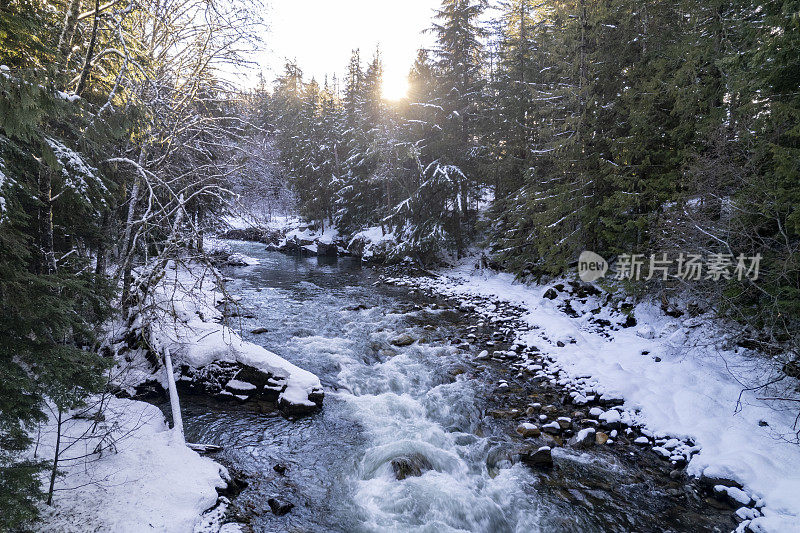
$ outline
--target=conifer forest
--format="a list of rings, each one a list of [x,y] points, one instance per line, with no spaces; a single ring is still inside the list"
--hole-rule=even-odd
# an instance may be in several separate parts
[[[800,0],[371,0],[0,0],[0,531],[254,533],[278,531],[413,532],[800,532]]]

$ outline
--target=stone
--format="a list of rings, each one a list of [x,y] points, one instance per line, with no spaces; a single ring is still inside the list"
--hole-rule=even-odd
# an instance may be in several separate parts
[[[528,438],[533,438],[541,436],[541,430],[535,425],[527,422],[521,424],[516,428],[516,432],[523,437]]]
[[[595,441],[595,436],[596,430],[593,428],[586,428],[581,430],[574,436],[568,441],[570,445],[576,448],[580,449],[584,449],[590,447]]]
[[[562,429],[558,422],[549,422],[551,423],[544,424],[541,428],[542,431],[551,434],[559,434]]]
[[[732,479],[726,478],[719,476],[708,475],[703,473],[699,479],[699,483],[703,486],[708,489],[713,489],[715,486],[720,485],[728,487],[735,487],[741,489],[742,485],[738,482]]]
[[[433,468],[429,460],[423,454],[415,453],[410,455],[398,457],[391,461],[391,465],[394,473],[397,480],[402,480],[408,477],[417,477],[421,476],[423,472],[430,470]]]
[[[564,441],[562,437],[558,435],[553,435],[545,433],[541,435],[551,446],[558,447],[564,445]]]
[[[269,331],[268,328],[264,327],[259,327],[252,330],[251,329],[251,334],[259,335],[260,334],[266,333]]]
[[[595,433],[595,440],[596,444],[601,445],[605,444],[609,439],[609,435],[604,432],[599,431]]]
[[[399,347],[409,346],[415,342],[415,338],[409,334],[403,333],[391,341],[392,344]]]
[[[275,498],[268,498],[268,504],[272,512],[277,516],[282,516],[286,514],[291,511],[295,504],[280,501]]]
[[[237,394],[249,395],[257,391],[257,386],[249,382],[243,381],[236,379],[232,379],[225,385],[225,389],[232,393]]]
[[[529,466],[539,468],[549,468],[553,466],[552,454],[550,446],[544,446],[531,453],[532,452],[527,452],[520,454],[520,458],[523,463]]]

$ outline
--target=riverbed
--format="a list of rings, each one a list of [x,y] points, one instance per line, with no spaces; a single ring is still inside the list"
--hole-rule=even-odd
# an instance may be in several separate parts
[[[247,479],[248,487],[237,497],[231,510],[256,532],[279,531],[415,532],[648,531],[726,531],[733,526],[729,510],[713,508],[688,494],[690,488],[648,463],[642,464],[624,451],[605,446],[583,451],[564,446],[554,451],[555,468],[534,469],[518,460],[518,452],[527,442],[513,431],[518,421],[496,415],[503,404],[517,404],[525,399],[498,392],[498,384],[513,380],[501,364],[474,360],[481,349],[503,349],[506,338],[452,304],[380,283],[379,271],[363,266],[358,259],[299,258],[265,250],[261,244],[231,241],[232,250],[258,259],[260,265],[224,268],[228,291],[241,297],[240,310],[230,323],[245,337],[319,376],[327,392],[321,412],[292,421],[265,405],[219,401],[195,396],[183,398],[184,423],[189,441],[220,444],[225,450],[215,456]],[[268,503],[272,499],[285,507],[286,514],[275,513]]]

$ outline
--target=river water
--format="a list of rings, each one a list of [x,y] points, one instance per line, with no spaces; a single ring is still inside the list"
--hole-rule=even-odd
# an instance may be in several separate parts
[[[255,531],[440,532],[626,531],[711,530],[720,517],[703,517],[690,507],[672,511],[673,504],[650,478],[611,454],[564,451],[554,473],[537,472],[511,459],[521,440],[498,427],[486,412],[495,370],[471,364],[449,340],[465,334],[474,318],[379,282],[377,272],[348,257],[334,260],[289,257],[253,243],[229,242],[234,251],[258,258],[260,266],[225,268],[229,292],[241,296],[242,314],[233,324],[242,335],[319,376],[327,390],[322,411],[294,422],[267,408],[194,397],[182,399],[188,440],[223,445],[218,459],[242,472],[250,485],[236,498],[235,506]],[[421,466],[422,474],[398,480],[391,462],[400,460]],[[269,511],[269,497],[295,506],[282,517]],[[395,347],[390,342],[405,332],[422,341],[406,347]],[[249,332],[260,326],[268,332],[256,335]]]

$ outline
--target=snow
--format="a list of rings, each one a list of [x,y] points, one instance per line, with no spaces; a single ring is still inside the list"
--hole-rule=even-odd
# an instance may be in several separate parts
[[[296,239],[302,241],[308,241],[317,242],[325,244],[332,244],[339,236],[338,230],[332,226],[327,226],[322,232],[314,230],[308,227],[300,227],[289,230],[286,234],[286,239],[291,240]]]
[[[233,253],[228,256],[226,261],[228,265],[237,266],[255,266],[260,264],[260,261],[258,259],[239,253]]]
[[[404,281],[454,297],[498,299],[524,309],[521,319],[530,329],[519,333],[515,343],[540,347],[552,361],[552,371],[582,395],[600,394],[604,398],[620,398],[625,401],[620,410],[605,411],[599,417],[606,421],[639,426],[644,435],[691,440],[696,446],[682,445],[680,453],[689,459],[687,470],[689,475],[731,479],[739,482],[747,493],[764,501],[763,515],[753,519],[747,526],[756,531],[775,532],[800,531],[800,447],[790,442],[797,409],[796,402],[765,401],[758,398],[763,392],[742,391],[748,378],[766,381],[764,360],[749,358],[726,341],[726,328],[710,317],[688,320],[665,316],[656,303],[643,302],[633,309],[640,328],[597,331],[591,327],[589,309],[600,305],[595,301],[589,301],[574,319],[559,309],[559,299],[552,300],[542,297],[550,286],[518,284],[511,274],[484,271],[464,263],[440,273],[439,277]],[[573,338],[575,343],[556,344],[556,339]],[[797,397],[791,390],[782,390],[780,394]]]
[[[90,433],[93,422],[84,418],[73,418],[65,422],[61,444],[62,458],[58,468],[65,474],[57,479],[53,507],[43,506],[42,520],[38,525],[41,531],[58,531],[62,533],[93,531],[135,532],[144,530],[177,533],[191,532],[203,512],[217,502],[217,487],[223,487],[228,476],[223,467],[191,450],[178,440],[166,424],[163,415],[157,407],[143,402],[107,397],[105,401],[105,421],[98,424],[96,433],[92,438],[77,440],[78,436]],[[55,441],[55,418],[51,418],[41,429],[36,455],[40,459],[52,459]],[[95,448],[109,432],[116,440],[113,448],[106,447],[101,454],[95,453]],[[96,413],[97,407],[93,406],[88,414]],[[47,488],[47,476],[43,476],[43,482]]]
[[[180,380],[179,368],[184,365],[194,368],[204,367],[215,361],[238,362],[270,374],[286,388],[279,395],[278,401],[296,405],[311,406],[316,405],[308,398],[311,393],[321,392],[322,388],[318,377],[258,345],[244,340],[231,328],[221,323],[223,316],[216,306],[224,301],[223,295],[217,288],[218,275],[199,264],[180,265],[170,262],[167,268],[167,273],[155,289],[148,308],[161,311],[165,316],[151,322],[151,345],[158,350],[170,349],[177,375]],[[156,378],[166,389],[166,379],[162,371],[152,376],[150,365],[142,355],[138,363],[124,369],[122,382],[123,386],[131,387],[146,380]]]
[[[2,194],[2,190],[6,183],[13,183],[13,181],[4,174],[5,167],[1,159],[0,161],[0,222],[2,222],[6,212],[6,199]]]
[[[256,386],[250,383],[234,379],[229,381],[226,385],[226,387],[235,391],[240,392],[246,392],[256,390],[257,388]]]
[[[370,259],[377,253],[384,250],[396,241],[394,233],[383,233],[383,229],[379,226],[375,226],[366,229],[354,234],[347,245],[349,250],[354,243],[359,241],[363,243],[363,250],[360,256],[364,259]]]
[[[748,505],[751,500],[750,496],[740,489],[735,487],[730,487],[722,485],[714,485],[714,491],[718,493],[725,493],[733,500],[743,505]]]
[[[240,213],[223,216],[221,219],[223,224],[232,229],[241,229],[258,228],[274,230],[285,230],[297,228],[301,225],[301,221],[299,217],[295,216],[280,216],[274,215],[267,218],[249,213]]]

